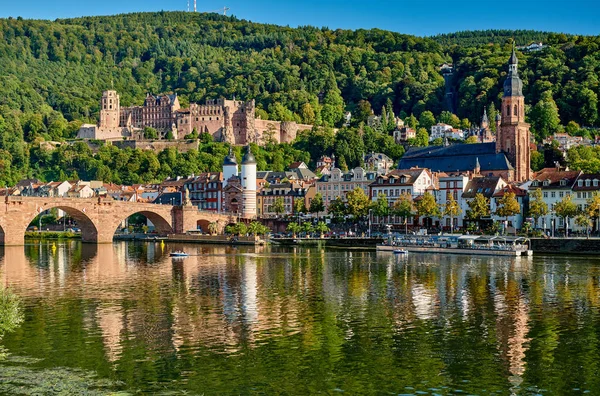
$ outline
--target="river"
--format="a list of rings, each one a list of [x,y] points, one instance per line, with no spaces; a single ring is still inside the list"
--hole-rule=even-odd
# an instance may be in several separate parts
[[[87,245],[74,241],[1,248],[0,253],[1,282],[21,297],[25,320],[18,330],[6,335],[2,343],[11,357],[0,365],[0,393],[13,394],[39,387],[65,387],[67,393],[121,391],[160,394],[337,394],[495,394],[600,394],[600,259],[541,256],[514,258],[413,254],[404,257],[359,250],[324,250],[315,248],[235,247],[120,242],[112,245]],[[168,257],[169,251],[182,248],[193,255],[181,261]]]

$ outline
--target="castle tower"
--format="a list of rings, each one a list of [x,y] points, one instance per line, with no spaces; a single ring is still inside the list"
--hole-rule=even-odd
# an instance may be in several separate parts
[[[229,179],[234,176],[238,176],[238,166],[236,158],[232,151],[232,149],[230,146],[229,154],[225,157],[223,165],[223,187],[226,186]]]
[[[243,196],[242,217],[245,218],[255,218],[257,214],[257,205],[256,200],[257,188],[256,173],[257,165],[256,160],[251,151],[249,144],[246,148],[246,152],[243,158],[241,170],[242,198]]]
[[[518,75],[518,61],[513,43],[513,49],[512,54],[509,60],[509,72],[506,80],[504,84],[504,92],[501,109],[501,119],[500,128],[497,132],[496,147],[496,152],[503,152],[513,166],[515,170],[514,180],[519,182],[529,180],[531,175],[530,164],[530,146],[529,148],[530,137],[529,124],[525,123],[525,110],[524,97],[522,91],[522,82]]]
[[[113,90],[103,91],[101,102],[100,115],[100,119],[99,128],[118,128],[120,123],[120,101],[119,96],[116,91]]]

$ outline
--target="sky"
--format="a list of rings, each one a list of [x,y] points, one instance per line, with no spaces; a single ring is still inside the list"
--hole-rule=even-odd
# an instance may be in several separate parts
[[[590,35],[600,35],[600,0],[507,0],[445,0],[376,0],[368,1],[346,0],[283,0],[279,1],[257,0],[197,0],[197,11],[214,11],[225,6],[229,7],[228,15],[255,22],[294,26],[307,25],[344,29],[377,28],[421,36],[468,30],[505,29],[524,29]],[[51,19],[95,15],[108,15],[132,12],[171,10],[187,10],[187,0],[160,1],[156,0],[30,0],[26,1],[0,0],[0,17],[18,17],[38,19]],[[190,0],[192,9],[194,0]]]

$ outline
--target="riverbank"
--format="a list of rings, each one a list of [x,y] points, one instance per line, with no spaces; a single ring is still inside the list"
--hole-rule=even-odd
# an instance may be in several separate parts
[[[72,239],[81,239],[81,234],[67,231],[62,232],[56,231],[45,231],[41,232],[37,231],[26,231],[25,234],[25,239],[44,240]]]

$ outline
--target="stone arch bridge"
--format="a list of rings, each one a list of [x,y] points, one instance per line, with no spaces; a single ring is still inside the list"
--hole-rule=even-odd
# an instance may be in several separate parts
[[[76,220],[82,234],[83,242],[104,243],[111,243],[115,232],[121,223],[130,216],[136,214],[141,214],[147,217],[155,226],[158,235],[177,234],[182,234],[189,230],[195,230],[199,224],[205,231],[209,223],[217,222],[219,233],[227,224],[236,222],[237,218],[230,215],[201,211],[192,206],[177,206],[118,201],[110,199],[96,198],[83,199],[81,198],[29,197],[7,196],[0,214],[0,242],[5,245],[23,245],[25,232],[28,226],[39,213],[54,208],[60,209]]]

